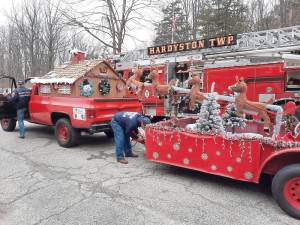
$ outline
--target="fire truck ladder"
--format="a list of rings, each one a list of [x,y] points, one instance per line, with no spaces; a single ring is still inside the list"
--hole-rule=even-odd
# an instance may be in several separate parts
[[[294,26],[290,27],[268,30],[238,34],[237,37],[237,44],[232,46],[226,46],[222,47],[212,48],[197,50],[189,52],[181,52],[169,54],[164,54],[156,56],[155,57],[160,60],[164,59],[170,61],[169,59],[174,57],[187,56],[193,59],[193,55],[199,55],[200,52],[203,55],[205,59],[212,59],[228,57],[242,56],[257,55],[265,53],[269,53],[269,56],[275,57],[274,56],[279,53],[289,52],[297,50],[300,50],[300,26]],[[144,60],[149,60],[150,58],[147,54],[147,49],[141,49],[128,52],[121,60],[121,62],[130,62]]]
[[[203,52],[204,58],[209,59],[223,58],[227,57],[244,56],[252,56],[250,55],[265,56],[263,55],[274,57],[278,56],[279,57],[284,53],[290,53],[293,51],[300,51],[300,26],[289,27],[269,30],[248,33],[238,34],[237,37],[237,44],[233,46],[204,50]]]

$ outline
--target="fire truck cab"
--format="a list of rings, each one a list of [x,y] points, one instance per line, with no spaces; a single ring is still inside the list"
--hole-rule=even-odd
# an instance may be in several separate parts
[[[236,76],[244,77],[248,87],[247,95],[249,100],[275,104],[282,105],[290,101],[296,102],[296,105],[300,105],[300,60],[290,60],[280,59],[272,61],[263,61],[259,58],[249,58],[251,59],[234,60],[230,60],[215,62],[209,62],[205,63],[203,77],[203,91],[208,93],[212,84],[215,81],[215,91],[221,94],[233,94],[228,90],[228,86],[234,81]],[[298,116],[300,120],[300,111]],[[295,55],[296,59],[299,56]]]

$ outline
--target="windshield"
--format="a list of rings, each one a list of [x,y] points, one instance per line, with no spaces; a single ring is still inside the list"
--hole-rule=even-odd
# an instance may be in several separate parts
[[[0,77],[0,94],[8,93],[6,94],[12,93],[12,91],[16,88],[16,84],[14,78],[6,77]]]
[[[300,67],[298,71],[298,69],[292,70],[287,71],[286,82],[286,90],[289,91],[299,91],[300,89]]]

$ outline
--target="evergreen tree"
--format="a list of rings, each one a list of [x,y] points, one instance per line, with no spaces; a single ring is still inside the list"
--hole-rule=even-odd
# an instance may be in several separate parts
[[[173,38],[174,42],[174,43],[179,42],[186,41],[190,39],[190,30],[191,30],[189,25],[186,25],[185,16],[183,12],[181,2],[180,0],[176,0],[168,5],[167,7],[162,9],[162,12],[164,16],[163,18],[156,27],[155,29],[156,33],[156,37],[153,44],[158,45],[167,44],[172,42],[172,29],[174,28]]]
[[[220,105],[217,103],[216,98],[216,93],[209,93],[211,94],[207,94],[206,99],[203,101],[199,115],[199,119],[196,122],[196,127],[199,132],[204,133],[222,134],[225,133],[225,132],[220,114]]]
[[[243,0],[207,0],[207,4],[203,7],[202,12],[199,16],[200,16],[201,25],[202,29],[202,36],[206,36],[211,37],[231,34],[242,33],[246,31],[247,27],[247,16],[248,8],[246,4],[245,4]]]
[[[237,115],[237,111],[236,107],[234,103],[231,103],[227,105],[225,111],[223,115],[223,123],[224,127],[231,127],[233,133],[235,132],[235,128],[243,128],[246,126],[245,121],[245,120]]]

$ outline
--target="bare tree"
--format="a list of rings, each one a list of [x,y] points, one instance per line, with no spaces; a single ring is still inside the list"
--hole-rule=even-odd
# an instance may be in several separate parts
[[[299,13],[300,7],[300,1],[298,0],[279,0],[278,7],[279,7],[280,23],[281,27],[283,27],[295,25],[299,23],[300,21],[300,11]]]
[[[39,76],[44,74],[53,68],[56,62],[60,62],[60,55],[66,55],[65,52],[70,50],[70,43],[68,39],[68,33],[64,34],[67,29],[62,16],[60,5],[56,0],[43,0],[31,1],[27,0],[18,7],[13,7],[9,16],[9,34],[13,33],[12,37],[14,40],[8,39],[8,47],[11,43],[18,48],[13,47],[9,47],[8,55],[12,57],[8,65],[11,63],[16,65],[20,65],[21,73],[25,78],[31,76]],[[18,50],[18,57],[14,54]]]
[[[194,39],[199,38],[200,34],[201,26],[201,16],[202,10],[208,2],[207,0],[182,0],[182,7],[185,15],[186,21],[186,25],[190,26],[191,30],[191,35],[193,40]]]
[[[75,25],[83,29],[90,35],[94,38],[101,44],[112,49],[113,53],[117,53],[121,52],[124,42],[125,37],[129,36],[133,37],[133,35],[129,33],[130,29],[131,31],[130,24],[140,24],[141,21],[145,21],[145,16],[143,12],[146,8],[152,6],[154,0],[96,0],[92,1],[95,6],[91,9],[79,11],[74,10],[63,13],[69,20],[71,25]],[[83,0],[79,2],[84,4],[88,0]]]
[[[64,27],[63,16],[60,9],[60,4],[59,2],[55,3],[55,2],[48,1],[44,6],[44,16],[45,14],[44,21],[43,44],[46,46],[47,50],[47,69],[49,70],[53,69],[55,62],[56,57],[59,52],[61,48],[65,46],[65,36],[63,35]]]
[[[24,58],[24,67],[25,71],[24,72],[25,78],[30,75],[35,76],[39,74],[39,64],[37,61],[37,56],[36,51],[40,50],[39,41],[39,37],[41,33],[41,19],[42,15],[40,10],[41,6],[41,1],[27,1],[22,5],[21,10],[13,7],[10,18],[13,24],[17,30],[19,34],[21,41]]]
[[[2,26],[4,27],[0,27],[0,76],[6,74],[6,65],[7,50],[6,46],[8,41],[7,40],[7,34],[6,27]]]

